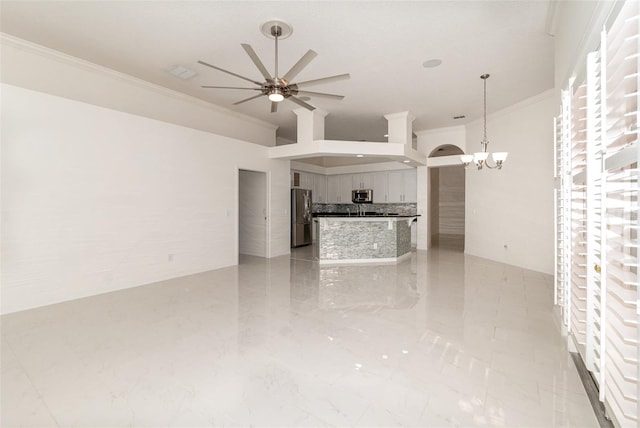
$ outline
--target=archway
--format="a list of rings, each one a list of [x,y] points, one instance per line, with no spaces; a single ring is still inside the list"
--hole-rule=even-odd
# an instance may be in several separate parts
[[[446,248],[463,251],[464,247],[465,221],[465,172],[463,164],[449,166],[433,167],[429,169],[430,179],[429,195],[430,200],[429,224],[431,247]],[[429,157],[436,157],[463,154],[462,150],[458,147],[453,145],[442,145],[432,151]]]

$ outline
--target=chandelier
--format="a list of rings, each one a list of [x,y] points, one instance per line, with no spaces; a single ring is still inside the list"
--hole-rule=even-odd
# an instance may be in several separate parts
[[[480,143],[483,151],[472,154],[463,154],[460,158],[466,169],[473,161],[479,171],[485,166],[491,169],[501,169],[504,162],[508,156],[508,152],[497,152],[492,154],[493,161],[496,162],[494,166],[490,165],[488,161],[489,153],[487,149],[489,142],[487,138],[487,115],[486,98],[487,100],[486,91],[486,81],[490,75],[488,74],[484,74],[480,76],[484,83],[484,138]]]

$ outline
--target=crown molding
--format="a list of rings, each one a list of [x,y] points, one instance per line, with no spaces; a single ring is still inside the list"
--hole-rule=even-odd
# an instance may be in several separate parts
[[[103,75],[115,80],[123,81],[129,84],[153,91],[162,95],[183,101],[227,115],[244,120],[271,130],[277,130],[278,126],[251,116],[236,112],[190,95],[185,94],[109,68],[58,51],[11,35],[6,33],[0,32],[0,43],[18,49],[50,59],[93,73]]]
[[[554,96],[559,92],[554,88],[553,88],[518,102],[493,113],[487,114],[487,120],[497,118],[512,113],[512,112],[536,103]],[[415,131],[414,132],[418,137],[433,134],[438,134],[444,132],[465,131],[468,126],[482,120],[482,118],[478,118],[470,121],[463,125],[458,125],[449,127],[437,128]]]
[[[554,87],[554,89],[550,89],[521,101],[517,103],[500,110],[487,115],[487,121],[496,119],[505,116],[514,112],[521,109],[537,103],[544,100],[555,97],[557,91]],[[465,126],[467,127],[474,124],[478,122],[482,122],[484,118],[479,118],[469,122]]]

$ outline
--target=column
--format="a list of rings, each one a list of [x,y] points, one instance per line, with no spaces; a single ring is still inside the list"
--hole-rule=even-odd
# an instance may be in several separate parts
[[[390,114],[384,116],[388,123],[388,143],[401,144],[406,144],[412,147],[412,123],[415,118],[409,111]]]
[[[309,143],[318,140],[324,140],[325,126],[325,118],[328,114],[328,112],[318,109],[311,111],[304,108],[300,108],[292,110],[297,116],[297,143]]]

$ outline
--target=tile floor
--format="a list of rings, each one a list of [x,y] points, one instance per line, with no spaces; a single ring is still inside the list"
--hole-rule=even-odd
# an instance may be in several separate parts
[[[2,316],[1,426],[60,427],[341,426],[539,426],[597,426],[596,420],[552,315],[552,283],[548,276],[443,249],[412,253],[412,257],[397,265],[320,267],[310,260],[310,246],[286,256],[268,260],[244,256],[238,266],[9,315]]]

